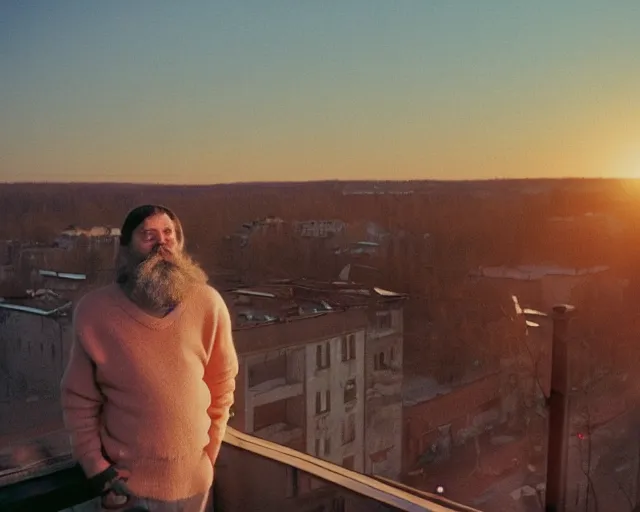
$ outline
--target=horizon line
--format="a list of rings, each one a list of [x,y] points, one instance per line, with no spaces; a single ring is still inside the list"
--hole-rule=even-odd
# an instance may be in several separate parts
[[[362,184],[383,183],[390,184],[413,183],[419,184],[430,183],[478,183],[501,182],[511,182],[572,181],[638,181],[640,177],[619,176],[599,177],[588,176],[583,177],[575,176],[566,176],[562,177],[526,177],[520,178],[510,177],[454,179],[431,178],[425,179],[390,180],[374,179],[350,180],[337,179],[277,181],[244,181],[209,183],[169,183],[145,182],[97,181],[73,181],[53,180],[31,181],[8,181],[0,180],[0,186],[7,185],[83,185],[134,186],[175,187],[214,187],[248,185],[302,185],[325,184]]]

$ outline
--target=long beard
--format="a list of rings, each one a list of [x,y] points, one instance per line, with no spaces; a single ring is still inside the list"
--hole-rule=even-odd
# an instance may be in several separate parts
[[[176,306],[185,300],[193,287],[199,284],[205,284],[208,280],[206,275],[199,265],[187,255],[181,252],[177,253],[170,252],[160,246],[147,257],[137,263],[125,266],[119,274],[118,281],[122,283],[132,300],[143,307],[156,311],[162,311]]]

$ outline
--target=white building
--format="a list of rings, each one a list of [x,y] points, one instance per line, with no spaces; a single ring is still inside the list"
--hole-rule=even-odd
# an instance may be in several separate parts
[[[301,317],[279,317],[278,312],[291,311],[292,288],[277,292],[271,287],[272,305],[267,323],[249,325],[239,320],[234,335],[240,362],[232,426],[247,432],[360,472],[395,478],[400,474],[402,465],[402,295],[377,289],[362,289],[351,283],[345,283],[335,301],[350,301],[351,306],[314,310]],[[240,290],[238,307],[231,306],[235,316],[246,315],[248,304],[246,290]],[[313,290],[308,286],[304,289],[326,305],[332,303],[327,290]],[[263,291],[256,298],[256,308],[263,313],[267,310],[265,299],[267,292]],[[311,301],[308,295],[296,300]]]

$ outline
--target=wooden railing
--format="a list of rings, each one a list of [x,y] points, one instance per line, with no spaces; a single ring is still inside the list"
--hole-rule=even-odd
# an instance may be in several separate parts
[[[478,512],[473,509],[425,492],[420,492],[393,482],[364,475],[283,446],[228,428],[217,465],[214,498],[216,512],[272,511],[277,512],[324,510],[335,512],[354,512],[375,510],[446,512]],[[94,498],[81,470],[72,460],[62,461],[37,475],[0,487],[0,510],[4,512],[58,512],[73,507],[74,512],[86,509],[95,510],[90,501]],[[311,488],[301,483],[315,481]]]

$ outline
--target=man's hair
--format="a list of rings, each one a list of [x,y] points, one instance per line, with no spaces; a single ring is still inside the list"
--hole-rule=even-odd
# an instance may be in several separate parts
[[[184,245],[184,237],[182,225],[175,213],[167,207],[161,205],[147,204],[136,207],[131,210],[127,215],[121,229],[120,242],[120,246],[127,247],[130,243],[135,229],[149,217],[159,214],[166,214],[172,221],[175,227],[176,239],[179,248],[182,249]]]

